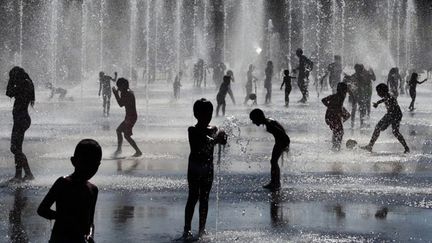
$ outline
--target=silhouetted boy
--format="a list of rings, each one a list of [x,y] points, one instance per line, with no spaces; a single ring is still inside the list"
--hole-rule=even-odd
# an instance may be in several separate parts
[[[181,84],[182,72],[180,71],[176,76],[174,81],[173,84],[174,97],[175,99],[179,99],[180,93],[180,87],[182,86]]]
[[[296,77],[289,76],[289,70],[284,70],[284,74],[283,81],[280,88],[282,91],[282,89],[285,84],[285,106],[288,107],[289,105],[289,96],[292,89],[291,80],[295,78]]]
[[[298,78],[297,80],[299,88],[302,94],[302,98],[299,102],[304,104],[307,100],[309,96],[308,89],[309,79],[309,75],[310,73],[313,69],[313,62],[304,55],[303,54],[303,50],[300,48],[296,50],[296,55],[299,59],[299,65],[296,69],[296,71],[300,72],[298,74]]]
[[[326,124],[329,126],[333,133],[332,140],[333,146],[333,150],[338,151],[340,150],[342,140],[344,132],[343,127],[343,122],[349,118],[349,113],[343,108],[343,104],[347,93],[348,88],[347,84],[343,83],[339,83],[337,86],[337,93],[326,97],[322,99],[322,103],[327,107],[325,118]]]
[[[129,82],[124,78],[119,78],[116,84],[118,88],[113,87],[112,90],[117,101],[120,107],[125,107],[126,115],[124,120],[119,126],[116,130],[117,133],[118,145],[115,155],[121,154],[121,149],[123,140],[122,133],[123,133],[125,138],[129,143],[136,151],[133,157],[138,157],[142,155],[142,153],[138,147],[135,142],[131,137],[133,134],[132,130],[137,120],[137,114],[136,110],[135,97],[133,92],[129,88]]]
[[[209,194],[212,186],[214,170],[213,165],[213,158],[214,146],[217,144],[226,144],[226,135],[223,130],[219,130],[214,126],[210,126],[209,124],[211,120],[213,111],[213,106],[211,102],[203,98],[194,103],[193,109],[194,115],[197,120],[197,124],[188,128],[188,136],[191,151],[189,157],[188,169],[187,176],[189,192],[187,203],[185,209],[185,221],[184,232],[182,238],[185,240],[192,239],[191,226],[195,205],[199,199],[199,237],[206,233],[205,228],[208,209]]]
[[[226,102],[225,99],[228,92],[229,94],[230,90],[231,77],[226,75],[227,76],[224,76],[222,84],[221,83],[220,88],[216,98],[217,102],[216,114],[216,118],[219,114],[219,109],[222,108],[222,113],[224,117],[225,115]]]
[[[98,188],[87,180],[94,176],[98,169],[102,156],[102,149],[96,141],[91,139],[84,139],[78,143],[71,161],[75,169],[71,175],[58,178],[38,207],[37,213],[44,218],[55,221],[50,240],[51,243],[64,242],[88,242],[87,240],[94,235],[94,215],[98,192]],[[55,202],[56,211],[52,210],[51,207]]]
[[[247,81],[245,86],[246,90],[246,96],[244,100],[244,104],[246,104],[250,98],[251,93],[252,95],[253,89],[253,84],[254,82],[256,87],[256,82],[257,78],[253,75],[253,72],[255,68],[251,63],[247,72]]]
[[[115,76],[116,77],[112,78],[104,73],[105,72],[100,72],[99,75],[99,79],[100,83],[98,95],[101,96],[101,92],[102,90],[103,106],[103,112],[104,116],[109,116],[110,105],[111,91],[111,81],[116,82],[117,78],[117,72],[115,72]]]
[[[381,83],[376,88],[377,93],[382,99],[375,103],[373,103],[373,107],[377,108],[380,103],[384,103],[387,109],[387,113],[384,116],[378,123],[376,126],[371,139],[368,145],[361,147],[361,148],[371,152],[374,145],[380,134],[380,132],[386,130],[391,124],[392,128],[392,131],[394,135],[403,146],[405,150],[404,153],[408,153],[410,151],[407,145],[405,140],[399,130],[400,124],[402,117],[402,113],[396,98],[390,95],[388,85]]]
[[[271,179],[270,183],[262,187],[267,189],[274,190],[279,189],[281,184],[280,181],[280,169],[278,163],[278,161],[283,152],[289,150],[290,140],[284,129],[281,124],[274,120],[270,118],[266,118],[262,110],[260,109],[253,109],[250,114],[250,118],[254,124],[258,125],[256,126],[265,125],[267,130],[267,131],[273,135],[275,139],[275,144],[273,148],[270,162],[271,164]]]
[[[335,55],[334,58],[334,62],[328,65],[327,70],[325,74],[321,79],[321,89],[323,88],[324,84],[324,80],[329,74],[329,83],[332,90],[332,94],[335,94],[337,91],[337,86],[341,81],[342,69],[342,63],[341,56],[339,55]]]

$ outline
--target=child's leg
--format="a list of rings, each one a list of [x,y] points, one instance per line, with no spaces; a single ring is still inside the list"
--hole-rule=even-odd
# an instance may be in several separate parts
[[[225,99],[222,104],[222,110],[223,116],[225,116],[226,104]]]
[[[390,115],[388,114],[386,114],[378,123],[376,126],[370,141],[368,146],[371,148],[373,147],[380,134],[380,132],[386,130],[391,123],[392,119]]]
[[[125,122],[123,121],[116,130],[117,136],[118,145],[117,148],[117,152],[120,152],[121,150],[123,139],[122,133],[124,130],[125,126]]]
[[[278,161],[283,152],[285,147],[278,144],[275,144],[272,151],[271,162],[270,160],[271,166],[271,183],[276,185],[279,186],[280,186],[280,169],[278,163]]]
[[[138,147],[136,143],[131,137],[130,135],[126,135],[125,133],[125,138],[128,142],[135,150],[137,154],[142,154],[142,153]]]
[[[205,229],[206,222],[208,211],[208,207],[209,195],[212,187],[213,179],[213,173],[210,173],[210,174],[209,178],[205,178],[203,181],[202,179],[200,185],[199,206],[199,232],[202,233]]]
[[[218,116],[220,107],[221,106],[220,102],[217,102],[216,113],[216,118]]]
[[[351,120],[351,127],[354,128],[355,121],[355,117],[357,108],[357,102],[355,101],[353,101],[352,104]]]
[[[409,109],[412,109],[410,110],[414,109],[414,105],[416,97],[416,91],[414,90],[410,90],[410,96],[412,100],[410,104]]]
[[[409,152],[409,148],[403,136],[402,135],[399,130],[400,124],[400,119],[399,121],[392,123],[392,131],[394,135],[403,146],[405,150],[405,152]]]
[[[188,175],[188,182],[189,192],[187,201],[185,209],[185,219],[184,232],[187,232],[191,230],[191,224],[194,212],[194,209],[197,202],[199,198],[199,185],[200,185],[198,176],[190,175]]]

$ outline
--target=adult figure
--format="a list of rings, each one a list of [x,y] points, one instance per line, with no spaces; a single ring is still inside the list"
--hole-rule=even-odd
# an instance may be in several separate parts
[[[387,79],[387,84],[389,88],[390,93],[393,97],[397,98],[399,94],[399,92],[398,91],[402,82],[402,79],[399,73],[399,69],[396,67],[394,67],[390,69]]]
[[[265,75],[264,88],[265,88],[267,92],[265,98],[265,104],[267,104],[271,103],[272,82],[273,70],[273,63],[272,61],[268,61],[267,64],[267,66],[265,70]]]
[[[335,55],[334,58],[334,62],[328,65],[326,73],[325,73],[320,82],[321,88],[322,89],[324,85],[324,80],[328,75],[329,77],[329,84],[331,88],[332,92],[332,94],[336,94],[337,90],[337,84],[341,82],[342,68],[341,56],[339,55]]]
[[[308,91],[309,77],[310,72],[313,70],[313,62],[304,55],[303,54],[303,50],[300,48],[296,50],[296,55],[299,59],[299,65],[296,69],[297,72],[298,70],[298,86],[302,94],[302,98],[298,101],[302,103],[308,102],[307,101],[309,95]]]

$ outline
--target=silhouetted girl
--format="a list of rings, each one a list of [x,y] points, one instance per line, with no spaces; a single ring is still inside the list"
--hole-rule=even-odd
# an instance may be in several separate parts
[[[267,64],[267,66],[265,70],[265,76],[264,87],[267,91],[265,98],[265,102],[266,104],[271,103],[272,82],[273,70],[273,65],[272,61],[268,61]]]
[[[22,146],[26,130],[30,127],[31,121],[28,111],[28,105],[34,106],[35,98],[35,94],[33,82],[23,68],[19,67],[13,67],[9,73],[9,79],[6,92],[6,95],[11,98],[15,98],[13,109],[13,126],[11,138],[11,152],[14,154],[15,158],[16,173],[12,181],[17,182],[35,179],[31,171],[26,157],[22,150]],[[25,175],[22,179],[22,171],[24,169]]]
[[[416,90],[417,84],[421,84],[428,80],[426,79],[422,80],[424,81],[419,82],[418,79],[418,74],[414,72],[413,74],[412,72],[411,78],[408,83],[409,89],[409,93],[412,100],[409,107],[409,110],[412,111],[415,109],[414,106],[415,101],[416,97]]]

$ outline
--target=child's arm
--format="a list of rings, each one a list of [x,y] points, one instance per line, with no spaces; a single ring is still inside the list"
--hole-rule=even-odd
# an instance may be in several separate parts
[[[7,86],[6,95],[10,97],[11,98],[15,96],[16,94],[16,89],[15,82],[12,81],[12,79],[9,79]]]
[[[111,81],[116,82],[117,80],[117,72],[114,73],[114,78],[111,78]]]
[[[100,84],[99,87],[98,96],[102,95],[101,94],[102,86],[102,82],[100,79],[99,84]]]
[[[425,79],[422,81],[421,82],[417,81],[418,84],[421,84],[427,81],[427,79]]]
[[[51,207],[54,203],[55,202],[59,192],[60,191],[62,190],[61,182],[62,178],[59,178],[54,184],[40,204],[37,210],[38,215],[39,215],[44,218],[51,220],[56,219],[56,211],[52,210]]]
[[[93,207],[90,210],[90,217],[91,215],[90,221],[91,219],[90,226],[90,231],[88,237],[94,237],[95,228],[94,223],[94,216],[95,208],[97,200],[98,194],[98,189],[95,185],[94,190],[95,195],[91,206]]]
[[[328,96],[326,97],[321,100],[324,105],[327,106],[329,105],[330,101],[330,96]]]
[[[280,89],[281,91],[283,87],[286,82],[286,80],[284,79],[280,87]]]
[[[121,108],[122,107],[126,104],[124,104],[125,102],[124,103],[123,93],[121,98],[119,95],[119,90],[114,87],[112,87],[112,90],[117,102]]]
[[[382,99],[380,100],[375,103],[373,103],[373,107],[376,108],[377,108],[379,104],[384,102],[385,100],[386,99]]]

